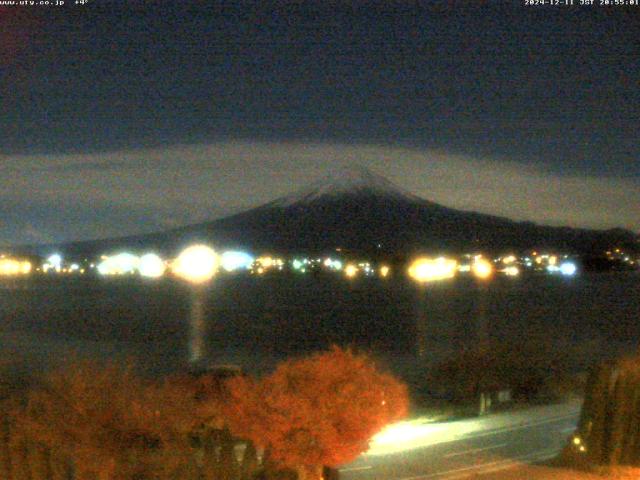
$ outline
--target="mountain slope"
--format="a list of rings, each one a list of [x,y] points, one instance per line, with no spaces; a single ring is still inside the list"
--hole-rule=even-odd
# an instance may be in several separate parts
[[[451,209],[407,193],[386,179],[365,169],[346,169],[324,178],[293,194],[273,201],[260,207],[201,226],[222,233],[237,242],[242,242],[239,232],[252,239],[253,244],[265,248],[273,247],[282,250],[319,250],[340,247],[366,252],[382,251],[394,253],[425,249],[454,250],[493,250],[553,247],[579,252],[603,251],[616,243],[630,244],[637,240],[633,234],[623,231],[603,231],[539,226],[529,222],[516,222],[500,217]]]

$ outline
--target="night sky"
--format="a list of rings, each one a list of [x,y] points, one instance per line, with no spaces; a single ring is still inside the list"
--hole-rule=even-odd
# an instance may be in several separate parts
[[[152,2],[112,2],[93,0],[83,7],[0,7],[0,170],[4,180],[0,193],[0,244],[39,243],[112,236],[151,231],[215,218],[274,199],[347,164],[365,165],[413,193],[448,206],[552,224],[604,228],[620,226],[640,232],[640,7],[524,7],[521,2],[476,2],[476,8],[463,7],[464,2]]]

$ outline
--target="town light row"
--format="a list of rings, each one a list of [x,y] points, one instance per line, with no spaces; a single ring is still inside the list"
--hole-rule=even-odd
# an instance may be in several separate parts
[[[519,276],[520,268],[515,265],[515,257],[502,259],[502,265],[497,265],[479,255],[475,255],[469,263],[459,264],[457,260],[443,257],[434,258],[424,257],[413,260],[408,269],[408,275],[418,283],[429,283],[453,278],[459,272],[471,273],[479,280],[489,280],[497,271],[507,276]],[[545,270],[550,274],[558,273],[564,276],[574,276],[577,272],[577,265],[568,259],[558,264],[555,260],[546,266]]]
[[[141,276],[156,278],[161,276],[169,269],[174,275],[194,283],[202,283],[211,279],[216,273],[220,267],[227,272],[239,270],[247,270],[259,275],[271,270],[283,271],[285,263],[283,259],[269,256],[262,256],[255,259],[246,252],[236,251],[228,251],[219,255],[210,247],[203,245],[196,245],[185,248],[174,261],[165,263],[156,255],[151,253],[138,257],[130,253],[121,253],[108,257],[104,257],[101,263],[97,265],[98,272],[103,275],[120,275],[138,272]],[[323,265],[327,269],[335,271],[344,271],[344,275],[350,279],[360,274],[371,275],[376,272],[369,262],[351,263],[344,265],[342,261],[330,258],[320,259],[304,259],[294,259],[291,263],[292,269],[301,273],[315,269],[319,265]],[[385,277],[390,273],[390,266],[383,265],[378,268],[380,276]]]
[[[139,257],[133,254],[125,252],[110,256],[105,256],[97,266],[97,271],[102,275],[119,275],[130,274],[138,272],[142,277],[155,278],[163,276],[169,268],[174,275],[194,283],[201,283],[210,280],[215,274],[219,266],[219,257],[213,249],[204,245],[193,245],[183,250],[173,262],[165,262],[157,254],[149,253]]]
[[[186,248],[173,261],[165,261],[153,252],[140,256],[127,252],[122,252],[109,256],[103,255],[98,263],[89,265],[102,276],[136,274],[150,278],[160,278],[168,272],[194,283],[206,282],[214,276],[219,269],[229,272],[243,270],[258,275],[271,271],[283,271],[286,262],[281,258],[269,256],[254,257],[248,253],[240,251],[226,251],[219,255],[211,248],[205,245],[193,245]],[[481,280],[490,279],[496,272],[507,276],[518,276],[528,260],[550,273],[556,273],[566,276],[574,276],[578,270],[574,263],[565,259],[561,261],[554,255],[538,255],[535,251],[532,258],[519,259],[512,255],[490,260],[480,255],[464,255],[457,259],[444,257],[419,257],[410,264],[407,272],[410,278],[419,283],[437,282],[455,277],[458,273],[469,273]],[[369,262],[347,262],[334,258],[311,258],[297,257],[288,262],[292,272],[303,273],[322,270],[338,272],[351,279],[360,275],[388,277],[392,271],[389,265],[380,265],[375,267]],[[53,253],[37,271],[63,273],[85,273],[85,268],[73,263],[69,265],[64,263],[61,255]],[[31,273],[32,267],[30,261],[0,256],[0,275],[18,275]]]

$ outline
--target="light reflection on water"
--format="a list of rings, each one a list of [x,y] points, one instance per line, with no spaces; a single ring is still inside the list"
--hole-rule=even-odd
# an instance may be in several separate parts
[[[193,363],[201,362],[207,357],[206,346],[206,325],[207,325],[205,308],[206,296],[206,290],[200,288],[196,288],[193,293],[190,313],[189,318],[189,336],[188,345],[189,361]]]
[[[481,288],[472,282],[457,281],[433,287],[421,298],[412,283],[369,280],[347,283],[343,279],[303,278],[216,278],[206,295],[194,296],[190,290],[173,282],[143,282],[131,280],[111,282],[85,281],[12,282],[0,288],[0,347],[6,356],[13,356],[16,361],[47,365],[57,362],[72,349],[83,355],[113,358],[133,357],[151,371],[163,372],[181,368],[190,359],[207,359],[220,363],[240,363],[250,370],[265,370],[284,357],[324,348],[332,343],[356,345],[375,352],[392,364],[409,364],[417,352],[428,362],[435,362],[452,351],[488,340],[549,338],[557,348],[574,349],[576,364],[621,351],[633,351],[640,340],[640,277],[636,274],[601,274],[572,279],[541,277],[495,280]]]

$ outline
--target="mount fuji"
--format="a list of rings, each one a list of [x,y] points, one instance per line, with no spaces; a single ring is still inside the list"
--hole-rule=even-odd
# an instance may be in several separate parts
[[[267,251],[283,253],[332,251],[337,248],[351,252],[377,256],[402,256],[418,251],[438,251],[463,252],[476,251],[499,252],[537,248],[551,248],[583,254],[601,253],[615,245],[638,251],[640,245],[638,235],[622,229],[596,230],[542,226],[529,222],[518,222],[496,216],[447,208],[407,192],[383,177],[363,168],[356,167],[341,170],[325,177],[300,190],[255,208],[221,219],[157,233],[131,237],[79,243],[65,246],[66,252],[92,254],[118,248],[143,249],[151,248],[172,254],[189,242],[207,242],[219,248],[246,248],[256,252]]]
[[[364,195],[385,197],[389,199],[403,199],[420,202],[425,201],[403,190],[382,176],[378,175],[363,167],[356,166],[345,168],[336,172],[329,174],[298,191],[269,203],[268,206],[285,208],[291,206],[309,204],[333,198],[338,198],[342,196],[353,196]]]

